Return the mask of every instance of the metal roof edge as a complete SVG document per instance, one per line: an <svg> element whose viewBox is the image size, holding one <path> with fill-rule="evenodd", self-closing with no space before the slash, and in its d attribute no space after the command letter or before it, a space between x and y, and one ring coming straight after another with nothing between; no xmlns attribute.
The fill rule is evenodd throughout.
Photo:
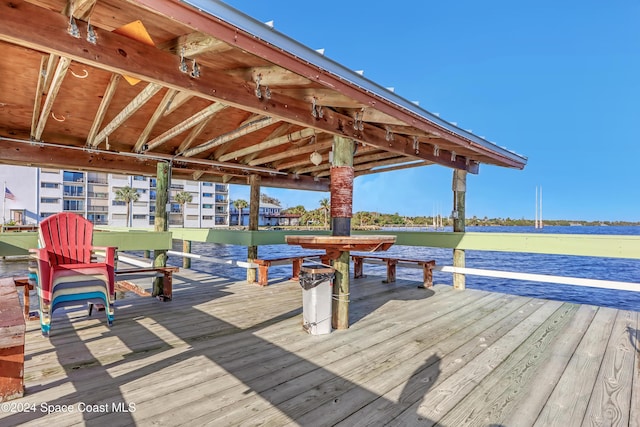
<svg viewBox="0 0 640 427"><path fill-rule="evenodd" d="M468 140L485 148L498 153L513 161L526 164L527 157L491 142L453 124L445 120L399 95L378 84L286 35L219 0L178 0L181 2L226 22L260 39L340 78L396 105Z"/></svg>

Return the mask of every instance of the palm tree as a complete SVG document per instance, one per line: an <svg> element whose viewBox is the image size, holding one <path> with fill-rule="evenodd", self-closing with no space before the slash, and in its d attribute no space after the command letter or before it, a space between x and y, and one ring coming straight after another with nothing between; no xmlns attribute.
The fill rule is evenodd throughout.
<svg viewBox="0 0 640 427"><path fill-rule="evenodd" d="M238 199L233 202L234 207L238 210L239 218L238 225L242 227L242 210L250 205L248 203L247 201L242 199Z"/></svg>
<svg viewBox="0 0 640 427"><path fill-rule="evenodd" d="M185 219L185 215L184 204L192 202L193 198L192 194L186 191L179 191L174 197L175 200L180 206L183 222L183 226L184 228Z"/></svg>
<svg viewBox="0 0 640 427"><path fill-rule="evenodd" d="M132 219L130 214L131 210L131 203L137 201L140 196L136 189L129 186L125 186L116 190L116 194L115 199L118 201L122 201L126 203L127 209L127 216L128 226L131 227L132 225Z"/></svg>
<svg viewBox="0 0 640 427"><path fill-rule="evenodd" d="M326 228L327 224L327 219L328 213L330 209L330 200L327 198L323 198L325 199L320 200L320 206L324 213L324 225Z"/></svg>

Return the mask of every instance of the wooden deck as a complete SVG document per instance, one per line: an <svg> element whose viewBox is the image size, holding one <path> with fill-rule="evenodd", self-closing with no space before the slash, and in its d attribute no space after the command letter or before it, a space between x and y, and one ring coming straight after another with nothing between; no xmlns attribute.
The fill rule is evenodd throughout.
<svg viewBox="0 0 640 427"><path fill-rule="evenodd" d="M640 425L640 365L638 313L470 290L458 291L440 284L432 290L417 289L417 283L400 280L390 285L382 284L380 276L352 281L351 329L322 336L308 336L301 329L301 291L297 282L275 281L265 288L185 270L174 276L174 301L166 303L133 295L117 302L114 328L108 329L102 312L88 319L85 310L69 311L54 319L50 339L41 338L37 322L28 323L25 374L27 394L0 413L0 425L162 425L297 425L308 426L437 425L441 426L488 425L521 426ZM42 413L45 408L60 410L68 404L73 412ZM9 409L21 409L29 412L9 413Z"/></svg>

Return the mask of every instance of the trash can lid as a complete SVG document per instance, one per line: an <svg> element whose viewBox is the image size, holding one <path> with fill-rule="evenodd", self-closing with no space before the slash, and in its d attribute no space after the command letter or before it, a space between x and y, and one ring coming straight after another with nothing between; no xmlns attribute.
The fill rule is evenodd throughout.
<svg viewBox="0 0 640 427"><path fill-rule="evenodd" d="M334 273L335 270L332 268L319 265L302 265L301 268L301 272L303 272L307 274L323 274Z"/></svg>

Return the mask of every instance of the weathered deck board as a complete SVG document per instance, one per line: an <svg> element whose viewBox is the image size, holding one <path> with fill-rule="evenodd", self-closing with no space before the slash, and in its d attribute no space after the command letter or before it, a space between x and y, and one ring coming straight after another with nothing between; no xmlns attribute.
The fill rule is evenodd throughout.
<svg viewBox="0 0 640 427"><path fill-rule="evenodd" d="M634 367L636 347L629 338L634 335L631 332L637 328L637 312L619 311L605 353L587 410L582 424L591 426L598 425L629 425L631 390L634 374Z"/></svg>
<svg viewBox="0 0 640 427"><path fill-rule="evenodd" d="M569 427L581 425L606 347L603 343L607 343L617 314L617 310L600 308L582 339L554 390L537 419L536 426L560 425Z"/></svg>
<svg viewBox="0 0 640 427"><path fill-rule="evenodd" d="M86 311L69 310L54 320L50 340L40 337L37 321L27 326L26 396L15 402L36 404L36 411L18 414L0 413L0 425L71 425L79 423L102 425L292 425L490 425L576 425L580 424L633 425L638 409L638 313L478 291L456 291L447 286L435 286L433 290L417 289L418 282L401 281L383 285L378 277L357 280L352 284L351 329L322 336L309 336L301 330L301 291L297 282L275 281L266 289L183 269L174 280L174 301L167 303L136 296L117 301L116 324L110 331L100 315L86 316ZM88 404L135 403L135 412L77 411L79 402ZM74 406L74 413L56 413L44 416L39 405L43 403Z"/></svg>

